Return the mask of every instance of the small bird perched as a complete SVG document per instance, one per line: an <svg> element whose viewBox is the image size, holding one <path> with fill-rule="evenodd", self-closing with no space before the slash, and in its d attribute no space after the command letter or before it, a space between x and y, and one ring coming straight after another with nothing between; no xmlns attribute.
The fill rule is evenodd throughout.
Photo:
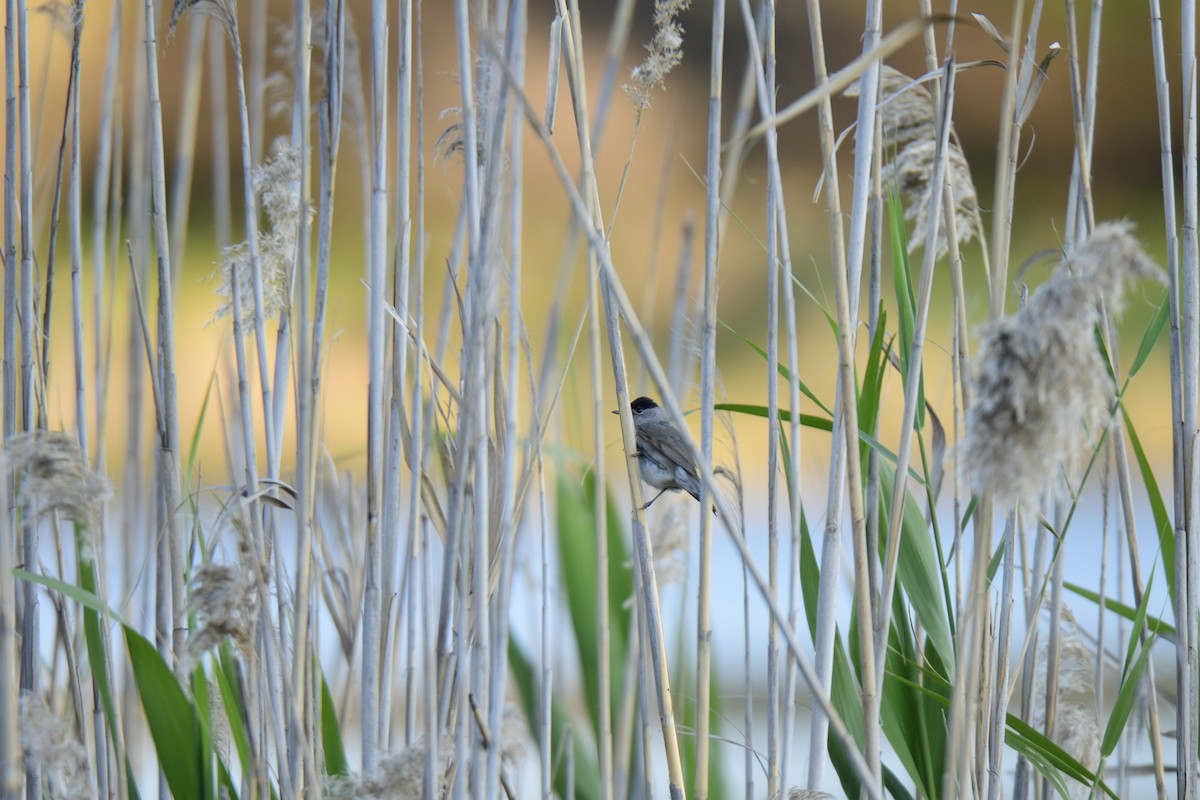
<svg viewBox="0 0 1200 800"><path fill-rule="evenodd" d="M644 396L634 399L630 404L636 436L637 455L640 477L645 483L661 491L642 507L646 509L666 491L685 491L698 501L699 497L700 481L696 464L691 455L683 436L670 420L666 412L652 399Z"/></svg>

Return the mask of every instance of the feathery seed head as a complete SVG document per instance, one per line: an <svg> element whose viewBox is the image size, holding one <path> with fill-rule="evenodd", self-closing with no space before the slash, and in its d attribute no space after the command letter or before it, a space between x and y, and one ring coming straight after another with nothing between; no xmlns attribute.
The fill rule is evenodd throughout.
<svg viewBox="0 0 1200 800"><path fill-rule="evenodd" d="M654 16L655 35L646 48L649 52L645 60L631 71L630 81L623 86L639 114L650 106L650 97L655 89L663 87L667 76L682 60L683 29L676 17L690 6L690 0L656 0Z"/></svg>
<svg viewBox="0 0 1200 800"><path fill-rule="evenodd" d="M40 694L25 693L20 697L20 740L26 762L38 766L44 771L49 789L49 797L53 799L73 800L92 796L87 748L76 737L69 722L54 712Z"/></svg>
<svg viewBox="0 0 1200 800"><path fill-rule="evenodd" d="M1114 389L1092 333L1099 320L1099 302L1103 299L1114 313L1122 306L1125 281L1161 274L1132 235L1129 223L1099 224L1090 239L1080 243L1054 274L1018 313L985 326L978 356L972 404L966 415L965 463L976 492L991 491L1003 502L1034 502L1046 487L1060 487L1060 473L1074 480L1096 426L1106 418Z"/></svg>
<svg viewBox="0 0 1200 800"><path fill-rule="evenodd" d="M1088 769L1095 770L1099 763L1102 736L1097 709L1093 666L1095 654L1083 641L1079 627L1068 607L1064 605L1061 614L1055 712L1052 731L1046 731L1046 689L1049 664L1048 635L1040 636L1032 685L1030 725L1042 732ZM1088 797L1088 787L1072 780L1068 783L1073 798Z"/></svg>
<svg viewBox="0 0 1200 800"><path fill-rule="evenodd" d="M415 800L422 798L426 758L426 746L423 740L399 753L391 753L380 757L377 776L339 776L332 780L329 789L329 797L333 800ZM438 752L438 775L435 797L442 798L446 796L453 765L454 742L447 737L442 739Z"/></svg>
<svg viewBox="0 0 1200 800"><path fill-rule="evenodd" d="M98 522L104 502L112 495L108 480L89 468L74 437L62 432L35 431L15 434L6 441L7 474L18 478L18 501L32 503L40 513L59 511L88 529Z"/></svg>
<svg viewBox="0 0 1200 800"><path fill-rule="evenodd" d="M882 178L886 185L896 185L905 209L905 219L912 224L914 235L909 238L908 251L913 252L924 244L922 232L927 224L931 195L930 183L936 154L937 124L932 97L926 88L892 67L881 64L879 113L881 118L885 166ZM975 219L978 209L977 197L966 159L956 139L951 135L947 157L947 176L954 201L955 226L960 246L971 241L976 234ZM938 220L937 248L939 258L948 252L948 244L943 221ZM856 82L844 91L845 96L858 97L861 86Z"/></svg>
<svg viewBox="0 0 1200 800"><path fill-rule="evenodd" d="M202 654L228 636L243 653L250 652L254 646L254 636L259 600L257 588L253 575L240 568L224 564L204 563L196 569L192 578L189 600L190 609L195 615L198 626L188 641L188 655L195 662Z"/></svg>
<svg viewBox="0 0 1200 800"><path fill-rule="evenodd" d="M301 201L300 172L300 154L286 137L279 137L272 144L268 160L251 171L254 191L259 194L267 217L267 225L258 234L259 267L263 292L263 315L268 318L279 315L290 303L290 281L295 258L302 212L311 218L314 209ZM237 281L237 293L246 331L252 329L255 309L253 275L248 242L242 242L225 248L218 271L221 278L215 293L229 299L220 305L214 315L215 320L233 312L233 280Z"/></svg>

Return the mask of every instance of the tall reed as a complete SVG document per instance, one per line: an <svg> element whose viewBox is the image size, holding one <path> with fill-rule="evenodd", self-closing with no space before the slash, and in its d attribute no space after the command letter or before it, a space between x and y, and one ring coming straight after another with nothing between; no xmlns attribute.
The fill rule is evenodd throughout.
<svg viewBox="0 0 1200 800"><path fill-rule="evenodd" d="M1063 44L1039 42L1055 23L1042 0L1015 3L997 20L920 0L893 21L876 0L850 11L807 0L803 31L771 0L692 7L684 0L615 3L609 19L575 0L429 3L177 0L167 21L150 0L134 15L72 3L64 84L29 67L36 21L26 0L5 3L5 145L0 582L0 796L188 797L819 797L1112 796L1144 765L1159 797L1197 792L1197 376L1199 371L1194 2L1182 3L1177 64L1157 0L1149 27L1161 151L1163 232L1133 222L1094 165L1103 139L1103 7L1064 1ZM701 497L645 508L631 398L652 394L680 433ZM1070 135L1061 239L1024 213L1033 122L1051 118ZM1152 384L1164 355L1170 369L1171 504L1141 436L1158 421L1128 398ZM1090 553L1088 504L1098 494L1114 537L1092 586L1071 581L1072 561ZM964 110L993 75L996 131L984 148L960 141ZM195 264L214 264L211 328L192 329ZM1030 239L1053 241L1052 268L1018 267ZM680 91L695 63L707 77L701 109ZM816 135L810 165L787 155L801 127ZM831 33L853 12L863 38L848 51ZM39 109L62 94L61 131L43 131ZM803 196L816 180L825 225L809 225ZM721 553L735 553L744 589L739 607ZM1071 105L1038 103L1060 81ZM980 204L973 180L988 170L991 199ZM762 315L733 337L748 302ZM1127 755L1144 722L1145 750ZM702 205L704 247L692 246ZM791 67L812 63L799 89Z"/></svg>

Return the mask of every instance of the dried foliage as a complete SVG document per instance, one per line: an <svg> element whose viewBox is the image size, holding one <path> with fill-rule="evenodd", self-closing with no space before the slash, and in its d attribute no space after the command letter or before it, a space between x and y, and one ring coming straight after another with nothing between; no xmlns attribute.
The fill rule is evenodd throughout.
<svg viewBox="0 0 1200 800"><path fill-rule="evenodd" d="M1097 708L1093 667L1095 654L1084 642L1078 624L1067 607L1063 605L1060 626L1056 702L1053 730L1046 732L1050 739L1090 770L1095 770L1099 763L1102 734ZM1046 731L1046 684L1049 665L1049 636L1044 635L1040 638L1032 684L1032 703L1029 724L1040 731ZM1087 797L1089 788L1072 780L1070 784L1072 798Z"/></svg>
<svg viewBox="0 0 1200 800"><path fill-rule="evenodd" d="M639 113L650 107L650 98L654 90L664 86L667 75L681 62L683 55L682 47L684 30L677 20L678 15L690 6L690 0L656 0L654 18L654 38L645 48L649 51L645 60L631 71L630 81L622 86L633 102Z"/></svg>
<svg viewBox="0 0 1200 800"><path fill-rule="evenodd" d="M91 785L87 748L76 737L70 723L60 715L56 714L39 694L24 694L20 704L20 730L22 750L26 763L44 771L49 789L48 796L53 799L77 800L94 796Z"/></svg>
<svg viewBox="0 0 1200 800"><path fill-rule="evenodd" d="M882 125L885 169L882 178L886 185L896 187L905 209L905 218L913 227L914 235L909 238L909 253L924 245L925 238L919 233L927 227L930 201L930 184L936 152L937 120L931 95L924 87L896 69L883 64L880 75L880 112ZM957 236L960 245L970 242L976 234L977 198L968 163L956 138L952 134L947 155L947 176L952 190ZM938 220L937 256L943 257L949 250L943 221ZM852 98L858 96L859 84L855 83L844 93Z"/></svg>
<svg viewBox="0 0 1200 800"><path fill-rule="evenodd" d="M415 800L422 798L426 759L426 747L423 741L410 748L381 758L377 776L348 776L336 778L331 782L329 793L330 800ZM444 737L438 750L440 773L438 785L434 793L437 798L446 797L454 764L451 759L454 743L450 737Z"/></svg>
<svg viewBox="0 0 1200 800"><path fill-rule="evenodd" d="M88 467L73 436L59 432L36 431L14 434L5 444L8 476L17 478L17 502L32 505L38 513L60 512L88 529L94 528L99 521L103 505L111 495L110 485L105 478Z"/></svg>
<svg viewBox="0 0 1200 800"><path fill-rule="evenodd" d="M254 646L254 634L258 612L259 596L253 574L242 568L223 564L207 563L199 566L193 575L189 600L191 610L195 615L197 627L188 640L188 652L193 661L206 651L228 636L243 654L250 652Z"/></svg>
<svg viewBox="0 0 1200 800"><path fill-rule="evenodd" d="M277 316L290 303L290 281L295 258L301 212L312 216L312 207L302 207L300 199L300 154L284 136L274 140L268 160L253 170L253 186L259 195L268 220L266 230L260 230L258 241L259 265L263 289L263 312L268 318ZM249 321L254 319L254 290L252 267L248 242L242 242L225 248L218 271L220 278L216 293L227 300L219 306L214 315L215 320L232 313L233 291L232 281L236 278L243 319Z"/></svg>
<svg viewBox="0 0 1200 800"><path fill-rule="evenodd" d="M1073 481L1097 425L1106 419L1114 388L1093 334L1100 319L1101 301L1115 317L1123 307L1125 282L1142 278L1163 279L1160 271L1133 236L1128 222L1112 222L1099 225L1091 237L1078 245L1051 279L1038 289L1019 313L990 324L984 329L974 383L974 402L966 416L965 463L976 492L991 491L1004 501L1032 502L1047 488L1061 490L1060 474Z"/></svg>

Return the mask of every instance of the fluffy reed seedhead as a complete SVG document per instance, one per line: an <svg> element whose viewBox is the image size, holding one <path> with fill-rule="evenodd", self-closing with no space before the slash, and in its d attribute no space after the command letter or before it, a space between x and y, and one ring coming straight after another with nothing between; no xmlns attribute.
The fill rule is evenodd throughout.
<svg viewBox="0 0 1200 800"><path fill-rule="evenodd" d="M52 710L40 694L23 694L20 700L20 740L26 764L41 768L47 779L50 798L68 800L93 797L86 747L76 737L70 723Z"/></svg>
<svg viewBox="0 0 1200 800"><path fill-rule="evenodd" d="M32 9L36 13L40 14L49 19L53 30L60 35L69 43L83 19L83 0L53 0L41 4Z"/></svg>
<svg viewBox="0 0 1200 800"><path fill-rule="evenodd" d="M650 99L654 90L664 86L667 75L681 62L683 55L682 47L684 30L677 20L678 15L689 7L691 0L656 0L654 16L654 36L646 47L648 54L645 60L631 71L629 83L622 85L639 113L650 107Z"/></svg>
<svg viewBox="0 0 1200 800"><path fill-rule="evenodd" d="M426 757L426 746L423 740L402 752L384 755L380 760L377 775L373 777L353 775L334 778L329 785L329 797L333 800L417 800L422 797ZM448 737L442 739L438 752L439 773L434 797L446 798L453 763L454 741Z"/></svg>
<svg viewBox="0 0 1200 800"><path fill-rule="evenodd" d="M172 35L176 27L183 17L191 13L200 14L213 17L219 21L226 34L232 38L232 33L236 20L236 9L235 0L174 0L168 31Z"/></svg>
<svg viewBox="0 0 1200 800"><path fill-rule="evenodd" d="M1162 274L1132 235L1128 221L1099 224L1090 238L1079 244L1051 278L1033 294L1026 306L1015 315L990 323L983 331L973 388L973 403L966 415L965 464L976 492L992 491L1002 502L1034 502L1047 487L1061 489L1060 474L1073 481L1097 426L1106 419L1114 388L1092 333L1099 320L1099 301L1104 301L1113 317L1123 308L1125 282L1149 276L1161 280Z"/></svg>
<svg viewBox="0 0 1200 800"><path fill-rule="evenodd" d="M788 791L787 800L833 800L833 795L822 791L796 788L794 787Z"/></svg>
<svg viewBox="0 0 1200 800"><path fill-rule="evenodd" d="M1030 726L1047 733L1050 739L1090 770L1095 770L1099 764L1102 735L1097 709L1093 666L1095 654L1084 642L1078 625L1069 609L1064 604L1060 621L1059 660L1056 688L1056 708L1052 731L1046 732L1046 684L1049 664L1048 635L1041 636L1036 656L1036 666L1032 677ZM1071 797L1087 797L1088 787L1070 780Z"/></svg>
<svg viewBox="0 0 1200 800"><path fill-rule="evenodd" d="M503 99L498 97L500 68L492 60L480 59L473 74L472 88L476 163L480 169L504 169L508 164L501 153L499 163L492 164L493 133L497 122L497 110ZM442 109L438 119L453 119L434 142L435 155L445 162L456 156L465 162L466 154L467 134L462 106L453 106Z"/></svg>
<svg viewBox="0 0 1200 800"><path fill-rule="evenodd" d="M242 653L248 653L254 648L254 635L258 612L259 596L254 574L243 568L224 564L206 563L196 568L191 581L188 607L195 615L197 626L188 640L188 655L193 664L205 652L228 636Z"/></svg>
<svg viewBox="0 0 1200 800"><path fill-rule="evenodd" d="M17 502L31 504L42 514L57 510L90 531L99 521L104 502L111 496L111 489L106 478L88 468L75 438L65 433L41 431L14 434L5 442L7 476L17 478Z"/></svg>
<svg viewBox="0 0 1200 800"><path fill-rule="evenodd" d="M913 226L907 249L911 252L924 245L931 195L930 183L936 153L937 121L931 95L922 85L913 83L910 77L887 65L882 65L880 76L880 107L885 165L882 179L886 186L896 186L905 209L905 219ZM947 176L952 190L957 238L961 246L974 238L976 232L977 198L967 161L956 138L951 135L947 157ZM943 221L938 220L937 257L943 257L949 249ZM845 95L851 97L860 95L857 81L846 90Z"/></svg>
<svg viewBox="0 0 1200 800"><path fill-rule="evenodd" d="M290 303L290 284L292 269L295 260L301 214L312 215L312 208L301 203L300 180L300 154L285 136L273 142L268 160L252 171L253 188L259 196L267 217L267 224L258 237L259 264L263 289L263 313L267 318L277 316ZM220 280L215 293L227 299L215 311L214 320L231 314L233 310L233 281L238 280L238 294L242 315L248 330L254 318L254 289L248 242L242 242L224 249L218 272Z"/></svg>

